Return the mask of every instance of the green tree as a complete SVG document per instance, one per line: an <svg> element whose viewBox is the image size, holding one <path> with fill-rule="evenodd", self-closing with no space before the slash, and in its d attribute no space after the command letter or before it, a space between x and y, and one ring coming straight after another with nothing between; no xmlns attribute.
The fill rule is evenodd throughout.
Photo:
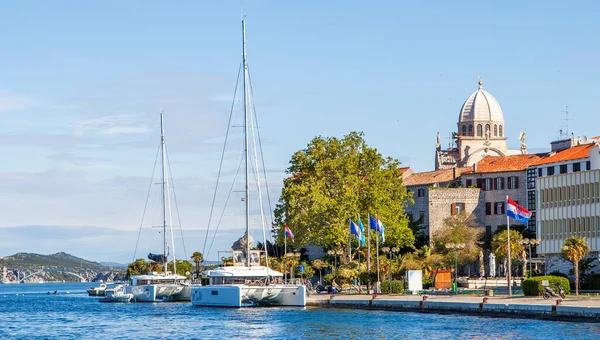
<svg viewBox="0 0 600 340"><path fill-rule="evenodd" d="M141 259L136 259L133 263L129 264L127 268L127 274L126 276L128 280L132 275L137 275L148 272L149 270L149 266L148 262L144 259L139 258Z"/></svg>
<svg viewBox="0 0 600 340"><path fill-rule="evenodd" d="M446 245L452 243L466 245L463 249L457 250L457 262L462 265L476 261L481 250L482 240L482 229L476 225L472 218L467 216L464 212L460 214L448 217L443 221L444 227L435 233L433 237L434 238L433 245L435 253L444 255L446 259L445 264L446 267L452 267L454 263L454 251L446 248ZM439 256L434 263L439 264Z"/></svg>
<svg viewBox="0 0 600 340"><path fill-rule="evenodd" d="M583 238L576 236L572 236L564 241L562 251L563 256L570 260L574 264L575 284L575 294L578 295L579 291L579 263L583 258L589 251L587 243Z"/></svg>
<svg viewBox="0 0 600 340"><path fill-rule="evenodd" d="M323 260L319 259L316 259L312 261L312 267L317 270L319 271L319 281L323 282L322 281L322 269L326 267L327 267L327 265Z"/></svg>
<svg viewBox="0 0 600 340"><path fill-rule="evenodd" d="M191 258L194 262L195 263L195 267L196 277L200 276L199 275L200 270L199 267L201 262L203 262L203 256L201 252L200 252L197 251L192 254Z"/></svg>
<svg viewBox="0 0 600 340"><path fill-rule="evenodd" d="M176 274L183 275L181 276L186 276L187 273L192 271L193 270L193 266L189 261L185 260L175 260L177 261L176 265L177 264L176 268L177 270ZM174 272L173 261L170 261L167 265L167 270L173 272Z"/></svg>
<svg viewBox="0 0 600 340"><path fill-rule="evenodd" d="M358 214L362 216L363 223L367 224L367 213L377 214L385 226L386 243L402 247L413 247L414 237L408 225L408 219L404 211L404 206L410 199L398 170L400 163L393 158L385 158L374 149L367 145L361 132L352 132L341 139L333 137L315 137L305 149L296 152L291 158L289 167L286 171L289 176L284 182L284 187L275 211L274 233L278 236L278 243L283 243L283 225L287 223L295 235L295 242L299 244L313 244L332 248L341 245L346 248L349 237L349 219L356 221ZM375 233L371 233L374 242Z"/></svg>
<svg viewBox="0 0 600 340"><path fill-rule="evenodd" d="M492 250L499 261L503 261L507 256L508 243L507 236L508 235L507 230L503 230L495 235L492 240ZM510 229L511 256L511 260L518 259L524 251L524 247L519 241L523 238L521 233L516 230Z"/></svg>

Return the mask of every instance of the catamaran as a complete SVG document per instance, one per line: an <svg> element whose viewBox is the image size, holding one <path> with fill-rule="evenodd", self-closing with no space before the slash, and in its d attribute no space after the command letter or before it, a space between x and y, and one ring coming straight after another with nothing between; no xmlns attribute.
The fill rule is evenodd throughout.
<svg viewBox="0 0 600 340"><path fill-rule="evenodd" d="M190 301L190 287L185 276L172 273L167 270L169 252L167 250L168 240L166 235L168 224L171 238L171 244L173 244L173 236L171 216L169 196L169 189L166 160L166 151L164 131L164 120L162 111L160 115L161 123L161 147L162 179L161 183L162 187L162 197L161 201L162 209L162 216L163 254L155 254L149 253L148 258L154 262L161 263L163 267L163 272L149 272L145 274L133 275L129 278L129 282L125 289L125 294L133 294L133 301L140 302L183 301ZM172 254L174 271L176 272L176 263L175 252L173 248ZM170 223L166 222L168 218Z"/></svg>
<svg viewBox="0 0 600 340"><path fill-rule="evenodd" d="M191 301L194 306L238 307L254 305L261 306L306 306L306 286L300 285L284 284L282 273L269 268L268 253L261 250L252 249L252 244L250 234L250 205L249 178L250 174L249 153L249 120L253 119L249 113L251 105L248 68L246 57L245 19L242 19L243 106L244 116L244 154L245 176L245 194L242 199L245 203L245 223L246 231L241 243L245 246L240 249L231 249L231 266L222 266L205 273L208 278L208 285L202 286L192 286L191 291ZM260 185L257 185L258 199L258 204L261 215L263 237L265 234L264 215L260 193ZM254 145L254 163L251 167L255 170L254 177L259 184L258 158L256 156L256 145ZM261 265L261 258L265 260L265 266Z"/></svg>

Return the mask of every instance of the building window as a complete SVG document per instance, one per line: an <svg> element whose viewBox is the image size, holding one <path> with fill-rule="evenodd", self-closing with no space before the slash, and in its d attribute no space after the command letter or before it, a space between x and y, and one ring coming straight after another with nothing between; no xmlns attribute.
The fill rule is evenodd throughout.
<svg viewBox="0 0 600 340"><path fill-rule="evenodd" d="M518 189L518 176L509 176L511 177L507 177L507 189Z"/></svg>
<svg viewBox="0 0 600 340"><path fill-rule="evenodd" d="M486 136L488 136L491 132L490 124L486 124L485 128Z"/></svg>
<svg viewBox="0 0 600 340"><path fill-rule="evenodd" d="M492 203L490 202L486 202L486 215L492 215Z"/></svg>
<svg viewBox="0 0 600 340"><path fill-rule="evenodd" d="M586 170L591 170L591 161L587 161L586 164Z"/></svg>
<svg viewBox="0 0 600 340"><path fill-rule="evenodd" d="M466 135L467 131L467 129L466 125L462 125L462 134L463 136Z"/></svg>
<svg viewBox="0 0 600 340"><path fill-rule="evenodd" d="M494 179L494 189L497 190L503 190L504 188L504 179L503 177L499 177Z"/></svg>
<svg viewBox="0 0 600 340"><path fill-rule="evenodd" d="M424 212L420 212L419 217L419 221L418 219L420 225L424 224L424 220L425 214Z"/></svg>
<svg viewBox="0 0 600 340"><path fill-rule="evenodd" d="M573 172L577 172L581 171L581 163L577 162L578 163L573 163L572 168L573 166Z"/></svg>
<svg viewBox="0 0 600 340"><path fill-rule="evenodd" d="M542 168L538 168L538 177L542 177L543 175L543 170Z"/></svg>
<svg viewBox="0 0 600 340"><path fill-rule="evenodd" d="M451 206L451 215L457 215L464 211L465 205L465 203L460 202L458 203L452 203Z"/></svg>
<svg viewBox="0 0 600 340"><path fill-rule="evenodd" d="M494 128L494 137L497 137L498 136L497 132L498 134L498 127L495 123Z"/></svg>
<svg viewBox="0 0 600 340"><path fill-rule="evenodd" d="M504 208L504 202L496 202L494 205L494 214L497 215L502 215L505 213Z"/></svg>
<svg viewBox="0 0 600 340"><path fill-rule="evenodd" d="M564 165L560 165L560 174L564 174L567 173L567 166L565 163Z"/></svg>
<svg viewBox="0 0 600 340"><path fill-rule="evenodd" d="M471 124L469 124L468 131L469 136L473 136L473 125Z"/></svg>
<svg viewBox="0 0 600 340"><path fill-rule="evenodd" d="M503 128L501 124L499 127L499 136L502 137L503 135Z"/></svg>
<svg viewBox="0 0 600 340"><path fill-rule="evenodd" d="M531 190L527 192L528 196L528 199L527 197L528 205L528 210L533 211L537 210L536 209L536 203L535 198L536 200L536 194L535 190Z"/></svg>
<svg viewBox="0 0 600 340"><path fill-rule="evenodd" d="M483 133L482 130L482 126L483 125L479 124L477 126L477 136L481 137Z"/></svg>
<svg viewBox="0 0 600 340"><path fill-rule="evenodd" d="M466 182L466 187L468 188L472 186L472 179L467 179Z"/></svg>
<svg viewBox="0 0 600 340"><path fill-rule="evenodd" d="M527 189L535 189L535 183L536 173L536 169L527 169Z"/></svg>
<svg viewBox="0 0 600 340"><path fill-rule="evenodd" d="M494 180L493 178L486 178L485 181L485 186L484 190L494 190L494 184L493 186Z"/></svg>
<svg viewBox="0 0 600 340"><path fill-rule="evenodd" d="M424 197L425 195L425 189L418 189L417 193L417 197Z"/></svg>
<svg viewBox="0 0 600 340"><path fill-rule="evenodd" d="M554 166L549 166L551 167L547 167L547 175L550 176L554 175Z"/></svg>

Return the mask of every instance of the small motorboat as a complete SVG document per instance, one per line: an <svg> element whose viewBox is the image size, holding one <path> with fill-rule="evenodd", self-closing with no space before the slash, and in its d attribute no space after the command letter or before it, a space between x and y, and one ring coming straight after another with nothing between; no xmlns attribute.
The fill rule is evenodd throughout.
<svg viewBox="0 0 600 340"><path fill-rule="evenodd" d="M89 295L90 296L105 296L107 285L103 283L98 287L93 287L87 290L87 292Z"/></svg>
<svg viewBox="0 0 600 340"><path fill-rule="evenodd" d="M134 297L134 295L130 293L125 293L125 285L118 285L114 288L105 290L105 297L98 300L101 302L124 302L122 303L130 302Z"/></svg>

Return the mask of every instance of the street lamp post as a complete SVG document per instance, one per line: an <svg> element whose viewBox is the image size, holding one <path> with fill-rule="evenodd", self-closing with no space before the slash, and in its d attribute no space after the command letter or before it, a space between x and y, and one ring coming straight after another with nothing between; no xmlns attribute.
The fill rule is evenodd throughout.
<svg viewBox="0 0 600 340"><path fill-rule="evenodd" d="M455 269L454 267L455 275L455 282L457 286L457 256L458 250L464 249L465 248L465 244L463 243L449 243L445 245L446 248L452 251L454 251L455 263Z"/></svg>
<svg viewBox="0 0 600 340"><path fill-rule="evenodd" d="M338 256L340 259L340 263L341 261L341 256L345 253L341 250L343 249L338 249L336 252L337 255L336 260L336 265L337 267L337 260ZM337 268L336 267L336 272L337 272Z"/></svg>
<svg viewBox="0 0 600 340"><path fill-rule="evenodd" d="M519 241L519 243L528 247L529 249L529 277L532 277L532 261L531 246L535 246L540 244L541 240L537 239L532 239L524 238Z"/></svg>
<svg viewBox="0 0 600 340"><path fill-rule="evenodd" d="M391 248L386 246L387 247L382 247L381 249L384 254L387 253L389 254L390 258L390 269L389 286L389 292L391 295Z"/></svg>
<svg viewBox="0 0 600 340"><path fill-rule="evenodd" d="M392 255L396 257L397 259L397 253L401 250L397 247L392 247L391 249ZM390 273L392 273L393 272L391 267L392 265L392 259L390 259ZM398 269L399 271L399 268Z"/></svg>
<svg viewBox="0 0 600 340"><path fill-rule="evenodd" d="M334 258L334 262L335 260L335 256L336 252L333 250L331 249L327 251L327 253L330 257L330 259L333 255ZM335 265L335 263L333 269L335 273L335 268L336 270Z"/></svg>

